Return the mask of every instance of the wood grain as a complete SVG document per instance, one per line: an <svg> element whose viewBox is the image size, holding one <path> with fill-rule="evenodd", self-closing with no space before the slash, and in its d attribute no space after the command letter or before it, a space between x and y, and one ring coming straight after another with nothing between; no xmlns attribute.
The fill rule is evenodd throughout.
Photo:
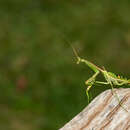
<svg viewBox="0 0 130 130"><path fill-rule="evenodd" d="M69 122L63 127L60 129L58 130L130 130L130 88L124 88L126 89L120 88L122 89L114 89L114 92L117 93L123 106L127 111L124 110L119 104L116 98L112 93L111 90L107 90L99 95L81 112L76 116Z"/></svg>

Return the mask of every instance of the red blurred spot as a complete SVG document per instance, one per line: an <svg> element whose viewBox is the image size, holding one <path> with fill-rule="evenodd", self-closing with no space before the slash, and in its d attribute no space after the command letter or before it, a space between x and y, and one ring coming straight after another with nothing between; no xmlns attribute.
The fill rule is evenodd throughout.
<svg viewBox="0 0 130 130"><path fill-rule="evenodd" d="M22 76L19 77L16 82L16 87L17 91L23 92L27 87L27 81L26 77L22 75Z"/></svg>

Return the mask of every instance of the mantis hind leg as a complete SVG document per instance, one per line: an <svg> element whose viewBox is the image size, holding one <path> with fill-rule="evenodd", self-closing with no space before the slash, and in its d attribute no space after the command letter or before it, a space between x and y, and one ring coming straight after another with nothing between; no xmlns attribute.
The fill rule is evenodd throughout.
<svg viewBox="0 0 130 130"><path fill-rule="evenodd" d="M114 95L118 102L121 107L127 112L129 111L122 105L121 101L118 96L116 92L114 92L114 89L113 84L111 80L109 78L105 77L106 81L110 84L112 93Z"/></svg>
<svg viewBox="0 0 130 130"><path fill-rule="evenodd" d="M112 92L113 96L114 95L118 102L121 107L127 112L129 111L122 105L120 98L119 100L119 97L115 91L114 93L114 88L112 83L110 83Z"/></svg>

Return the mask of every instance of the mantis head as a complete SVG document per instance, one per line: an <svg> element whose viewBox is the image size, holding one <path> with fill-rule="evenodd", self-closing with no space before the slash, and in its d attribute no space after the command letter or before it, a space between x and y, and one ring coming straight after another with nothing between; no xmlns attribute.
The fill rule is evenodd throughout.
<svg viewBox="0 0 130 130"><path fill-rule="evenodd" d="M79 64L81 62L81 58L79 57L77 52L73 46L71 45L72 48L75 56L76 56L77 60L77 64Z"/></svg>

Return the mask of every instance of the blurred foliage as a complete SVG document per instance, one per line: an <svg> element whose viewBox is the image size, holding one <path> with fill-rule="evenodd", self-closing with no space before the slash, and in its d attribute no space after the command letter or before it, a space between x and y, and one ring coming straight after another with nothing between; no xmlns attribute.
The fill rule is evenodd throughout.
<svg viewBox="0 0 130 130"><path fill-rule="evenodd" d="M130 23L130 19L129 15L130 9L130 0L111 0L107 1L87 0L88 1L80 0L36 0L38 1L30 0L1 0L0 3L0 129L5 130L52 130L60 128L68 121L82 110L87 104L87 98L85 94L86 85L85 87L84 82L93 73L86 65L75 65L76 61L71 48L66 42L66 40L70 41L72 45L76 48L80 56L87 59L100 66L105 66L106 69L125 76L130 77ZM96 87L91 89L91 96L94 97L109 87L94 86Z"/></svg>

